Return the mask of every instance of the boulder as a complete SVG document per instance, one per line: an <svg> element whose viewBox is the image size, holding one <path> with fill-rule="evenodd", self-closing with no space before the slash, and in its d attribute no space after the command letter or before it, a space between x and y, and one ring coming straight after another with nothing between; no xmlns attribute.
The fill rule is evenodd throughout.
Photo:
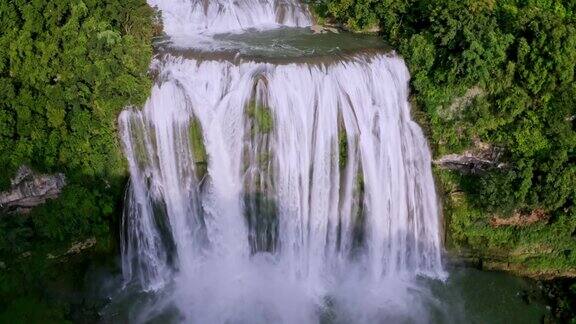
<svg viewBox="0 0 576 324"><path fill-rule="evenodd" d="M53 199L58 197L62 189L66 184L66 180L64 174L59 173L54 175L40 174L33 171L28 166L21 166L16 175L11 181L11 187L8 191L0 192L0 210L14 211L20 213L26 213L32 208L41 204L45 203L47 199Z"/></svg>

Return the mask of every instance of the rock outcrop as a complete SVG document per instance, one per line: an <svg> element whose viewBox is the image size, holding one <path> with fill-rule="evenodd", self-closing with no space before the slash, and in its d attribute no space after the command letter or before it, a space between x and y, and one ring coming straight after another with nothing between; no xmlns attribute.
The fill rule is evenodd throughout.
<svg viewBox="0 0 576 324"><path fill-rule="evenodd" d="M494 227L503 227L508 226L519 227L523 227L531 225L539 222L546 221L550 218L550 215L546 213L543 209L536 209L528 213L524 213L517 211L512 216L504 218L497 216L493 216L490 220L490 225Z"/></svg>
<svg viewBox="0 0 576 324"><path fill-rule="evenodd" d="M97 240L96 239L92 237L82 242L78 242L74 243L66 253L66 255L74 255L78 254L87 249L91 248L97 244Z"/></svg>
<svg viewBox="0 0 576 324"><path fill-rule="evenodd" d="M58 197L66 183L65 175L60 173L54 175L40 174L36 173L26 166L21 166L16 175L11 181L11 187L8 191L0 192L0 211L5 211L21 213L26 213L32 208L41 204L45 203L47 199L53 199Z"/></svg>
<svg viewBox="0 0 576 324"><path fill-rule="evenodd" d="M314 34L322 34L329 33L329 32L338 34L339 32L338 28L328 25L314 25L310 27Z"/></svg>
<svg viewBox="0 0 576 324"><path fill-rule="evenodd" d="M460 154L449 154L434 160L434 164L444 169L455 170L467 174L479 174L493 168L504 168L506 164L498 162L502 153L501 149L492 146L476 140L475 147Z"/></svg>

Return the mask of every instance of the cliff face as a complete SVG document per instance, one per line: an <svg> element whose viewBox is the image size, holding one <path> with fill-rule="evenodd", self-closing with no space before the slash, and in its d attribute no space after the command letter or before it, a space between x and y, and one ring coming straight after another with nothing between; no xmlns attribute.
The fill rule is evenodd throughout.
<svg viewBox="0 0 576 324"><path fill-rule="evenodd" d="M62 189L66 184L66 179L64 175L60 173L52 175L36 173L26 166L21 166L16 175L11 181L11 187L8 191L0 192L0 210L19 213L27 213L32 208L41 204L45 203L47 199L54 199L58 197Z"/></svg>

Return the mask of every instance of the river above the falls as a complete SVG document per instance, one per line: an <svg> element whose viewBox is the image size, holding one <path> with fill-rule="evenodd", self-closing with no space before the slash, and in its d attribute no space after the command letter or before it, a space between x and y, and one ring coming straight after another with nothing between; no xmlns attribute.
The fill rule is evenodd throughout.
<svg viewBox="0 0 576 324"><path fill-rule="evenodd" d="M356 34L342 31L336 32L332 29L320 29L315 31L310 28L283 28L267 30L250 29L241 33L225 33L208 36L180 37L175 38L167 36L158 38L155 43L158 54L164 54L169 53L186 57L212 59L219 58L231 60L238 59L275 63L314 62L330 62L359 53L381 53L393 50L376 34Z"/></svg>

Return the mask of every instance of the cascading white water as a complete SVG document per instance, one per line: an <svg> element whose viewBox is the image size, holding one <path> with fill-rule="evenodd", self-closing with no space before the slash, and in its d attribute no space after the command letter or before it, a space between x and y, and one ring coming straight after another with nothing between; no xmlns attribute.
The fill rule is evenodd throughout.
<svg viewBox="0 0 576 324"><path fill-rule="evenodd" d="M149 0L150 5L156 7L162 11L165 32L171 36L187 36L200 33L207 33L212 34L232 31L237 32L252 28L268 28L280 26L297 27L311 26L311 16L306 12L301 4L288 0L180 0Z"/></svg>
<svg viewBox="0 0 576 324"><path fill-rule="evenodd" d="M415 283L417 276L443 277L439 217L432 175L430 153L420 128L411 120L408 101L408 72L402 60L389 54L360 55L334 63L273 64L185 59L167 55L155 61L159 80L143 110L127 109L120 115L121 134L131 173L123 227L123 270L126 282L137 282L144 290L161 291L169 296L136 319L143 322L168 305L176 305L181 321L203 323L313 323L329 319L334 322L426 321L418 307L425 307L427 294ZM154 1L158 6L176 10L163 15L169 35L188 16L191 25L233 29L270 21L298 25L301 19L278 20L274 1ZM181 5L192 9L174 18ZM303 12L292 12L290 17L309 17ZM239 25L229 22L235 17Z"/></svg>
<svg viewBox="0 0 576 324"><path fill-rule="evenodd" d="M222 33L238 33L251 29L256 29L260 30L281 27L306 27L312 24L311 16L300 3L290 0L149 0L150 5L162 11L164 29L165 33L170 36L174 45L186 47L200 47L209 48L213 42L212 35Z"/></svg>

